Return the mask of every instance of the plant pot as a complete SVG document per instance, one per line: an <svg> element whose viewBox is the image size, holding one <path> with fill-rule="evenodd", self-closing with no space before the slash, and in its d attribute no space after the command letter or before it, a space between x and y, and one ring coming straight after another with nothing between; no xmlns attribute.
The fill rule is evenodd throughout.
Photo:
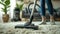
<svg viewBox="0 0 60 34"><path fill-rule="evenodd" d="M13 16L13 18L14 16L13 21L21 21L20 16L20 9L16 7L14 10Z"/></svg>
<svg viewBox="0 0 60 34"><path fill-rule="evenodd" d="M2 18L3 20L3 22L8 22L9 20L9 15L7 14L3 14Z"/></svg>

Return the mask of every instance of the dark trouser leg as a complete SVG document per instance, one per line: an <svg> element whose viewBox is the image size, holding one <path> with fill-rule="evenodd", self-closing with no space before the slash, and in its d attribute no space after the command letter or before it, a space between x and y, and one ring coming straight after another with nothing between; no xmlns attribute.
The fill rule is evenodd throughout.
<svg viewBox="0 0 60 34"><path fill-rule="evenodd" d="M41 15L44 16L45 16L45 0L40 0L41 8Z"/></svg>
<svg viewBox="0 0 60 34"><path fill-rule="evenodd" d="M42 22L41 24L46 24L45 12L45 0L40 0L41 8L41 10Z"/></svg>
<svg viewBox="0 0 60 34"><path fill-rule="evenodd" d="M50 15L53 16L53 6L51 0L46 0L47 5L49 12Z"/></svg>

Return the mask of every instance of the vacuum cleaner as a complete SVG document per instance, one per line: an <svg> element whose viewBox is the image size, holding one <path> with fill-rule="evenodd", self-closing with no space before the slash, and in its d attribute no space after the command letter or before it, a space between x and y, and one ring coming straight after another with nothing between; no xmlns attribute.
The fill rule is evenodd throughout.
<svg viewBox="0 0 60 34"><path fill-rule="evenodd" d="M32 11L30 16L30 20L23 25L21 24L16 25L15 28L22 28L31 29L38 30L38 26L37 26L33 24L32 25L33 15L36 4L35 6L36 2L36 0L34 2L34 7L33 5Z"/></svg>

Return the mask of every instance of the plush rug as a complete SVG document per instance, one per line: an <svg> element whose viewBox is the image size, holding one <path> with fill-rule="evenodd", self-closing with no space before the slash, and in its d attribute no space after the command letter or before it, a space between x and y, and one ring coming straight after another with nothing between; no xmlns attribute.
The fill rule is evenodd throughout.
<svg viewBox="0 0 60 34"><path fill-rule="evenodd" d="M38 30L29 29L23 28L19 28L15 29L14 27L16 27L14 26L21 23L0 23L0 34L60 34L60 25L39 25L38 24L39 28Z"/></svg>

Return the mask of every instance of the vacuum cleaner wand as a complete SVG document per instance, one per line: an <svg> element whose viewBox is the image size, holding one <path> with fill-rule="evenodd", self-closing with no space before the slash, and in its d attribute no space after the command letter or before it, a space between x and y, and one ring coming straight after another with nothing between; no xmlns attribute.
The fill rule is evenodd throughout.
<svg viewBox="0 0 60 34"><path fill-rule="evenodd" d="M36 1L38 0L35 0L34 3L32 10L30 17L30 19L28 23L26 23L27 26L31 24L32 23L34 11L36 6Z"/></svg>

